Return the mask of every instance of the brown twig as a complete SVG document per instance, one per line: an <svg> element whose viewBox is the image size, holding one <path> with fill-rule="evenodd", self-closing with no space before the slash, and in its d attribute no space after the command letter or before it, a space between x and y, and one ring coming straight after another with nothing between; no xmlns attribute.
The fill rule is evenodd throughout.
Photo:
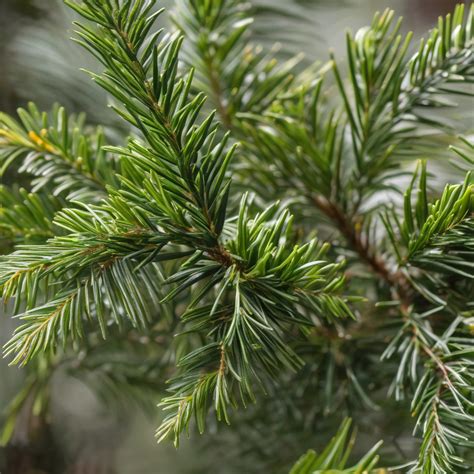
<svg viewBox="0 0 474 474"><path fill-rule="evenodd" d="M311 196L312 203L333 222L351 247L375 274L388 284L397 299L400 299L402 305L405 309L410 306L411 300L408 281L402 273L398 271L392 271L382 256L377 254L376 250L372 246L367 238L364 239L361 233L354 224L354 219L348 217L344 213L338 206L329 200L321 196Z"/></svg>

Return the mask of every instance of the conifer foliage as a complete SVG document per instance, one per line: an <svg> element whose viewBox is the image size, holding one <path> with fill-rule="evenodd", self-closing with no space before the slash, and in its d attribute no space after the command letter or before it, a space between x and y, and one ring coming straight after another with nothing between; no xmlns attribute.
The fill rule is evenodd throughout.
<svg viewBox="0 0 474 474"><path fill-rule="evenodd" d="M372 25L346 37L347 57L345 66L334 58L317 68L297 59L284 62L252 42L250 9L240 0L177 0L172 15L174 32L156 29L163 12L154 0L65 0L80 15L75 39L102 63L101 73L90 72L91 78L111 96L112 107L133 131L122 145L107 144L103 130L89 127L59 106L44 114L33 105L18 111L18 118L0 115L0 171L14 176L20 186L1 186L0 231L5 255L0 260L0 293L20 322L4 351L11 361L43 376L27 378L27 389L42 391L52 370L83 347L89 348L80 365L81 373L98 373L114 399L126 395L137 401L158 396L169 373L173 373L160 404L165 414L156 438L178 440L195 425L202 434L211 415L232 425L242 406L284 403L272 395L285 374L298 384L307 366L315 380L311 403L323 405L326 398L354 398L373 410L382 388L398 401L408 400L419 445L417 459L404 459L412 473L458 472L468 468L474 444L474 220L473 177L474 149L467 124L446 119L456 97L471 97L474 78L474 11L459 5L416 47L389 10L375 16ZM378 464L378 443L352 468L347 468L351 448L349 419L322 453L307 452L290 472L367 472ZM440 155L458 178L437 193L428 156L438 154L441 146L447 149ZM122 362L112 373L103 370L108 360L125 351L136 356L136 372ZM2 440L7 442L26 391L13 401ZM344 395L336 394L339 385L349 387Z"/></svg>

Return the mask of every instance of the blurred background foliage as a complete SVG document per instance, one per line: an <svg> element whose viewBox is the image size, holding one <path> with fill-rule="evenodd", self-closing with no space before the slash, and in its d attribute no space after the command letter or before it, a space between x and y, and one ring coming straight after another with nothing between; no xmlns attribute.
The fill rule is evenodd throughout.
<svg viewBox="0 0 474 474"><path fill-rule="evenodd" d="M51 393L49 426L56 444L53 451L39 443L26 449L39 450L48 460L45 465L69 466L68 472L80 474L110 473L125 474L246 473L281 472L305 450L327 441L332 434L319 419L316 431L310 407L306 407L307 419L300 419L293 414L302 409L292 405L290 394L295 387L280 388L272 396L289 399L282 411L275 412L271 404L239 413L243 422L232 430L214 428L214 433L202 438L196 436L181 446L178 453L169 445L156 446L153 435L157 420L141 415L118 418L105 409L82 381L69 376L66 369L59 369L49 385ZM102 90L92 84L88 76L79 72L79 68L95 69L92 58L70 40L72 13L58 0L0 0L0 110L12 113L29 100L35 101L41 109L48 109L55 102L59 102L70 111L86 111L90 123L106 124L111 140L122 125L106 107L107 99ZM418 36L433 24L437 17L451 10L457 1L447 0L254 0L255 26L255 41L269 46L279 42L281 54L287 56L304 52L308 61L327 59L329 47L343 56L345 28L354 30L368 23L375 11L390 7L405 18L404 29L414 31ZM399 451L405 455L410 454L412 439L397 431L397 418L404 416L402 407L393 408L390 420L372 413L369 425L378 427L377 432L360 430L360 450L383 437L392 448L384 453L386 462L396 462ZM17 368L8 368L6 362L0 360L0 414L26 374ZM15 322L0 317L0 344L5 343L12 331ZM16 455L15 449L0 449L0 472L4 472L5 457ZM262 436L266 420L272 420L275 431L270 437ZM172 0L162 0L163 6L172 6ZM26 443L19 433L16 444ZM473 120L471 113L466 119ZM311 390L310 386L300 390Z"/></svg>

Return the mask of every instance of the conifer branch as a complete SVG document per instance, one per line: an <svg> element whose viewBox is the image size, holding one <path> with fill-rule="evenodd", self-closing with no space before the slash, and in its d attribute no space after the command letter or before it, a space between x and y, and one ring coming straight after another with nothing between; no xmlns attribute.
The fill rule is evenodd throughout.
<svg viewBox="0 0 474 474"><path fill-rule="evenodd" d="M55 365L68 358L70 343L87 355L75 365L76 375L86 377L89 369L99 374L98 393L107 400L123 390L124 400L143 401L140 395L162 389L162 380L172 372L168 395L161 400L166 416L157 431L157 439L173 438L176 446L194 422L203 433L210 412L229 424L234 409L255 402L265 391L281 402L274 385L284 379L297 386L309 374L298 394L285 395L290 401L311 391L312 414L333 413L357 398L357 406L376 408L375 393L394 374L393 391L397 400L409 398L421 446L413 473L453 472L468 464L462 449L472 449L472 324L474 232L472 165L472 145L466 138L455 143L456 165L466 175L462 183L448 184L439 196L430 191L427 164L420 162L399 206L380 200L382 192L401 190L396 180L408 174L399 162L435 144L433 132L453 133L445 124L422 113L454 105L448 98L473 95L466 87L474 81L472 8L467 16L462 5L441 21L412 56L410 52L411 36L399 35L400 25L390 10L376 16L371 26L347 36L347 78L333 58L318 71L313 67L301 72L296 60L279 64L272 53L250 45L250 13L239 0L179 0L173 20L183 36L154 30L160 14L153 0L66 0L84 20L77 24L78 41L103 64L103 71L90 76L115 99L113 109L139 132L123 146L106 146L101 129L92 132L60 108L43 115L33 106L19 112L19 121L0 116L0 162L3 170L14 166L22 176L33 175L32 192L3 187L0 192L6 204L0 211L0 228L18 247L0 259L0 295L5 302L12 298L21 323L4 349L14 363L27 364L34 372L46 360L45 388ZM378 443L356 466L346 467L351 445L348 420L322 454L307 453L291 472L337 469L352 472L372 469L377 462ZM351 264L363 263L370 271L372 299L387 310L353 315L352 303L361 299L345 296L345 256ZM139 353L136 372L121 361L113 374L106 366L115 341L125 353L137 336L151 352L130 349ZM315 211L336 235L334 248L313 238L301 241L301 233L312 235ZM229 177L233 158L241 159L233 169L241 184L256 191L239 199ZM350 288L363 295L368 282L351 272ZM20 396L12 410L4 440L10 435L17 409L26 399ZM295 207L294 216L278 202L267 206L276 196ZM206 92L217 112L206 112ZM373 362L389 341L381 365ZM157 367L151 380L149 360ZM295 230L295 217L303 217Z"/></svg>
<svg viewBox="0 0 474 474"><path fill-rule="evenodd" d="M178 0L172 15L172 20L185 39L183 51L183 60L189 65L196 68L195 88L207 93L225 128L239 134L238 114L243 113L260 114L267 110L279 95L286 92L295 81L294 67L301 61L302 57L298 55L293 59L280 64L276 60L274 52L266 52L258 45L251 45L248 40L251 26L253 22L251 6L241 0L220 0L204 3L193 0ZM199 62L194 61L198 56Z"/></svg>
<svg viewBox="0 0 474 474"><path fill-rule="evenodd" d="M327 118L320 117L322 81L308 80L292 100L288 93L289 83L283 86L286 95L279 96L278 88L272 88L271 101L253 114L234 97L219 98L218 102L227 104L227 112L240 120L233 125L235 133L241 137L246 148L256 155L247 166L254 182L256 169L262 176L262 187L272 183L274 189L291 188L303 189L311 204L324 213L341 233L352 250L389 284L394 284L406 292L407 283L399 272L389 270L390 264L374 253L376 242L369 242L370 228L365 238L361 232L365 220L360 211L361 206L375 191L386 188L382 182L396 173L387 174L393 167L393 156L416 145L420 138L413 135L413 126L403 126L417 111L417 106L441 106L434 93L446 83L469 83L472 79L472 8L466 20L463 9L461 5L432 31L428 45L423 41L417 53L410 59L407 54L411 39L411 33L404 38L398 34L402 21L393 24L394 12L388 10L376 16L371 26L353 38L347 37L349 76L353 94L351 99L335 62L332 63L352 137L352 147L356 167L352 176L346 176L347 188L357 193L353 198L342 191L340 180L344 178L341 156L344 152L343 124L330 113ZM239 62L226 64L226 58L245 55L246 32L252 22L238 1L225 5L217 2L210 10L191 1L181 1L176 7L175 22L188 39L188 47L194 52L184 57L190 61L198 53L204 65L209 63L206 58L211 58L220 73L202 68L199 85L209 81L211 91L217 75L238 98L241 89L248 91L261 85L254 75L254 67L248 71L247 87L231 86L232 74L238 75L242 69ZM269 67L266 79L269 89L272 79L278 80L278 74ZM318 150L317 140L331 144L329 149ZM436 56L430 54L437 43L441 45ZM296 172L296 179L288 179L288 174ZM260 118L263 111L268 115L268 120ZM299 170L294 168L295 161L301 165ZM222 120L229 124L229 117ZM279 172L275 177L275 165ZM322 194L314 194L317 188ZM401 77L397 82L392 77ZM265 159L262 167L262 152ZM418 116L420 122L427 123Z"/></svg>
<svg viewBox="0 0 474 474"><path fill-rule="evenodd" d="M27 110L18 108L19 122L5 114L0 114L0 174L2 174L18 160L22 159L21 166L17 167L18 171L33 176L32 191L36 192L45 187L56 196L63 196L69 200L97 201L106 196L105 186L116 184L115 174L118 170L113 160L105 154L102 148L105 143L104 134L100 128L91 133L84 130L84 116L69 116L64 108L57 106L49 113L39 111L34 104L30 103Z"/></svg>
<svg viewBox="0 0 474 474"><path fill-rule="evenodd" d="M14 362L27 362L41 350L54 347L68 338L78 341L83 337L83 316L96 319L104 336L108 320L105 314L108 308L115 323L120 325L126 317L135 328L146 326L148 312L143 299L155 300L159 288L142 272L164 260L181 261L181 268L170 275L163 284L173 286L162 302L173 300L184 291L193 288L194 296L182 318L191 331L198 332L205 343L181 359L182 370L171 388L174 394L162 402L171 412L159 432L161 438L173 434L176 442L194 415L201 429L214 397L218 418L227 419L226 410L238 390L244 402L254 398L252 385L259 381L258 369L276 377L279 367L298 368L301 362L284 336L288 327L302 332L313 323L310 316L327 320L352 316L345 298L339 295L344 282L341 270L344 262L332 263L325 256L329 248L315 240L296 246L291 231L292 216L275 204L251 219L247 198L242 199L236 224L226 216L230 184L227 171L234 150L219 135L213 112L201 121L200 114L205 99L203 95L192 97L190 91L193 75L178 77L179 52L182 40L175 35L156 42L161 33L149 34L160 12L151 13L154 2L147 1L104 3L98 0L66 2L83 17L96 23L99 27L80 24L79 41L101 61L106 69L101 75L92 74L94 80L122 104L114 108L123 118L142 131L144 141L132 138L126 147L102 147L103 151L120 155L120 186L114 183L107 187L108 197L99 204L60 211L54 222L66 231L66 235L53 238L44 245L20 248L5 259L0 275L0 286L4 298L26 292L24 322L6 347L6 354L15 354ZM35 285L45 280L52 293L41 306L37 301ZM225 315L216 326L215 318L224 311ZM55 290L67 281L67 287Z"/></svg>
<svg viewBox="0 0 474 474"><path fill-rule="evenodd" d="M393 228L388 217L384 218L387 234L393 245L396 258L383 256L379 249L381 242L374 234L373 209L367 210L367 203L378 191L395 189L388 181L403 175L394 158L416 154L423 142L421 137L430 130L447 128L441 122L423 117L420 108L453 106L441 97L453 94L473 95L463 86L473 81L473 9L465 16L464 6L460 5L433 29L428 40L422 42L415 56L409 57L410 34L404 38L398 33L402 22L393 23L393 12L388 11L376 16L371 26L347 37L349 88L345 83L339 68L333 58L331 63L342 104L343 116L337 110L324 111L323 79L302 81L290 94L288 84L281 95L276 94L264 110L252 113L232 97L239 97L239 88L226 98L226 112L237 118L232 122L232 131L242 139L245 151L250 151L244 171L255 188L279 192L286 188L289 196L298 199L299 192L328 219L344 238L348 247L385 283L398 303L402 319L409 322L414 308L419 305L418 293L430 304L442 305L456 316L456 310L440 297L440 292L452 291L452 285L447 286L442 274L451 274L460 279L472 279L472 266L460 256L470 256L472 201L472 178L467 174L464 185L448 186L440 200L429 208L424 167L421 173L419 198L414 211L410 200L414 179L405 194L405 220L402 226L394 212L392 217L399 229ZM243 21L237 40L233 42L232 18L236 19L237 3L216 10L214 16L199 12L192 1L181 1L176 20L181 31L189 37L189 47L203 59L211 52L215 67L225 67L219 91L226 90L234 71L240 71L240 63L227 64L220 53L229 45L234 51L233 57L241 55L245 47L245 30L251 20ZM448 456L441 467L435 463L443 449L443 443L428 441L433 432L426 425L423 431L424 442L430 444L430 456L422 468L424 472L435 472L453 465L457 458ZM423 359L433 362L442 373L441 384L447 383L446 368L428 343L419 342ZM250 73L245 90L257 88L259 83ZM407 322L411 337L418 341L418 328ZM212 68L207 67L209 87L215 91ZM434 250L441 242L451 242L440 252ZM456 152L467 161L464 152L457 147ZM441 275L429 276L427 270ZM401 246L409 247L405 255ZM426 451L419 456L421 464ZM200 74L207 75L204 66Z"/></svg>

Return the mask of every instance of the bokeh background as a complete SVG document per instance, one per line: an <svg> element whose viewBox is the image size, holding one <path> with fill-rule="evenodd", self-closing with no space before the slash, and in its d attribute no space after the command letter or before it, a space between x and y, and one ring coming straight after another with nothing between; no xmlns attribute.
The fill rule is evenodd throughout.
<svg viewBox="0 0 474 474"><path fill-rule="evenodd" d="M170 445L156 445L153 434L159 420L137 415L125 421L109 414L85 385L60 372L54 378L52 388L51 418L52 434L57 444L55 452L45 451L44 455L67 459L68 471L74 474L114 473L125 474L243 473L260 472L258 457L272 456L269 451L246 453L239 448L240 438L225 430L217 436L210 435L204 439L195 436L176 452ZM46 110L55 102L60 102L70 110L85 111L90 123L107 123L110 134L122 126L107 108L107 97L78 68L95 68L92 58L70 40L73 15L57 0L0 0L0 110L11 113L31 99ZM438 16L451 10L456 2L452 0L255 0L257 38L264 43L282 42L284 55L304 51L309 60L327 59L329 47L344 55L344 32L347 27L354 30L368 23L375 12L390 7L405 18L404 30L413 30L418 37L435 22ZM8 361L0 361L0 414L21 382L23 371L8 366ZM299 444L283 442L277 449L288 450L288 457L302 453L318 441L308 438ZM0 344L5 343L12 331L15 323L0 313ZM0 474L11 474L4 469L6 456L13 454L0 447ZM410 442L401 436L397 440L400 450L411 450ZM396 414L394 414L392 435L396 437ZM365 434L368 443L378 434ZM161 1L164 6L171 6L173 1ZM280 466L274 466L274 472L279 472ZM279 9L280 13L268 9Z"/></svg>

